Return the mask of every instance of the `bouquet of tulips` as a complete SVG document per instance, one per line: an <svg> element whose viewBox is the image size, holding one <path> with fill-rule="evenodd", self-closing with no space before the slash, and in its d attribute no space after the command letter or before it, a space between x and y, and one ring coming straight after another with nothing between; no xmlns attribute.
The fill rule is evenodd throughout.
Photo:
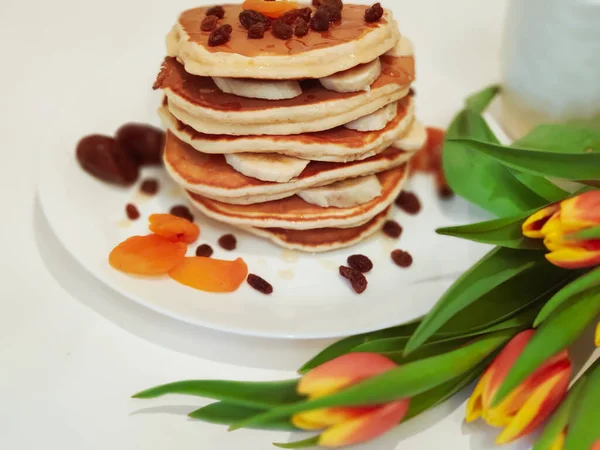
<svg viewBox="0 0 600 450"><path fill-rule="evenodd" d="M492 245L493 249L456 281L426 316L407 324L343 339L324 350L301 368L299 378L272 382L247 382L203 380L177 382L140 392L135 398L150 398L173 393L206 397L217 401L191 413L190 417L239 429L243 427L283 430L308 430L317 435L297 443L275 444L283 448L340 447L367 441L435 406L479 380L466 407L466 421L482 420L501 429L496 443L506 443L543 428L534 450L600 450L600 359L576 380L569 349L600 317L600 131L569 125L543 125L509 146L501 145L482 115L499 90L495 85L469 97L449 128L443 150L443 168L449 184L456 193L501 218L465 226L440 229L439 233ZM596 345L600 347L600 323L596 329Z"/></svg>

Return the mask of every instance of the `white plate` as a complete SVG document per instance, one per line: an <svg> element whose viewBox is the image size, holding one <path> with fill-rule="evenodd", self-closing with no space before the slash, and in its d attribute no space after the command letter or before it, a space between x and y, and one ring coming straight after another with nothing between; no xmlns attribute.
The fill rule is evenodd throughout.
<svg viewBox="0 0 600 450"><path fill-rule="evenodd" d="M45 138L40 153L39 197L51 227L67 250L95 277L131 299L154 310L189 323L246 335L301 339L335 337L369 331L413 319L427 311L455 278L485 252L485 247L434 234L435 227L466 223L480 218L461 200L443 202L437 199L431 181L425 177L416 178L410 188L417 192L423 203L423 212L413 218L395 210L395 216L405 229L402 238L396 242L380 235L354 248L316 256L285 251L267 241L200 217L201 239L215 248L215 257L225 259L244 257L250 270L274 284L275 293L267 297L244 285L235 293L220 295L203 293L180 285L167 278L154 280L140 279L121 274L107 264L108 253L119 242L132 235L147 233L146 218L151 213L168 211L171 206L182 202L182 197L160 169L144 172L158 176L161 182L161 193L154 199L144 198L133 189L122 189L103 184L82 171L76 163L74 149L78 138L89 133L111 133L127 120L159 124L155 111L161 97L149 90L164 52L162 37L173 17L161 17L157 12L152 21L140 21L145 26L128 31L128 36L110 35L110 39L95 40L85 35L81 44L87 51L75 54L58 48L47 63L56 68L56 89L48 92L47 102L39 106L47 110L47 122L39 125L35 131ZM462 99L452 82L440 77L434 67L421 68L417 92L418 114L426 124L446 124ZM369 287L363 295L356 295L336 271L354 253L366 254L374 261L375 269L368 275ZM407 250L415 257L411 269L400 269L391 262L390 253L395 247ZM234 231L240 244L235 252L224 252L216 244L219 235ZM124 205L130 201L138 205L143 217L132 226L125 226Z"/></svg>

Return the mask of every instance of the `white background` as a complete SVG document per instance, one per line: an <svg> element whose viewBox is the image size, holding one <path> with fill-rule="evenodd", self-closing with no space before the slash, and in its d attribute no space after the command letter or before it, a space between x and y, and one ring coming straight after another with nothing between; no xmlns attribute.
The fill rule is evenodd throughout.
<svg viewBox="0 0 600 450"><path fill-rule="evenodd" d="M270 449L272 441L287 442L304 436L253 431L226 432L225 428L187 420L186 413L205 403L198 399L173 397L158 401L134 401L128 397L138 390L161 383L190 378L222 378L260 380L289 378L300 364L326 345L327 341L291 342L241 338L188 326L152 313L105 288L76 264L51 234L36 199L37 152L49 151L45 144L70 125L53 119L55 111L70 108L84 120L98 99L112 96L114 83L127 83L130 89L146 90L151 85L163 48L163 38L180 10L198 4L192 1L108 0L94 2L62 0L31 2L4 0L0 3L0 53L3 57L0 81L2 88L0 190L2 208L0 234L0 450L49 448L73 450L110 449L178 450L195 449ZM505 2L472 0L389 1L402 28L415 42L417 53L419 102L434 102L440 91L450 89L435 116L448 119L466 94L498 79L500 44ZM463 426L463 396L409 423L380 440L363 447L374 450L411 449L490 449L494 434L482 426ZM115 95L113 111L107 111L101 124L91 120L81 133L109 131L126 121L135 120L139 111L156 107L154 103L139 105ZM154 48L156 58L134 73L119 71L119 64L133 52ZM61 92L77 89L81 92L79 104L59 102ZM91 71L104 73L106 84L87 86L84 79ZM82 54L95 64L77 64ZM526 441L505 449L527 448Z"/></svg>

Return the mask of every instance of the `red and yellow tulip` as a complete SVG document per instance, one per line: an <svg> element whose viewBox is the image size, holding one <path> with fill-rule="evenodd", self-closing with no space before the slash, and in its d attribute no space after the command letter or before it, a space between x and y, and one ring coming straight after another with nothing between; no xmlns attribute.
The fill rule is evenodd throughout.
<svg viewBox="0 0 600 450"><path fill-rule="evenodd" d="M545 420L560 403L567 391L571 374L571 364L567 351L563 351L546 362L533 373L517 388L498 405L492 406L494 395L512 367L531 339L535 331L527 330L514 337L491 364L478 383L468 403L466 417L468 423L482 417L489 425L504 428L495 442L499 444L508 443L533 431Z"/></svg>
<svg viewBox="0 0 600 450"><path fill-rule="evenodd" d="M309 430L324 430L319 439L319 446L332 448L355 444L370 440L383 434L402 421L409 407L410 399L404 399L383 405L375 405L355 407L341 407L322 409L304 412L293 416L292 421L298 428ZM382 355L370 353L351 353L337 358L314 369L305 375L298 384L298 392L313 399L338 392L353 385L397 367L395 363Z"/></svg>
<svg viewBox="0 0 600 450"><path fill-rule="evenodd" d="M600 226L600 190L588 192L549 206L535 213L524 222L522 229L524 236L536 239L544 238L544 245L551 251L546 256L549 261L557 266L572 269L595 266L600 264L600 239L576 239L569 234Z"/></svg>

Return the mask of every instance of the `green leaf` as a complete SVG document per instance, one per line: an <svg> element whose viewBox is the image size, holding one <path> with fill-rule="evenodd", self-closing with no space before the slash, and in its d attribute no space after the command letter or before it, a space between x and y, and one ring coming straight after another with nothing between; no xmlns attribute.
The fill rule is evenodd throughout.
<svg viewBox="0 0 600 450"><path fill-rule="evenodd" d="M522 183L538 195L551 203L560 201L570 196L570 193L560 188L544 177L514 170L512 172L515 177Z"/></svg>
<svg viewBox="0 0 600 450"><path fill-rule="evenodd" d="M221 402L217 402L199 409L189 414L191 418L210 423L228 426L256 415L265 412L265 408L256 408L244 406L236 403ZM287 419L278 419L277 421L262 425L257 429L289 431L297 431L298 429Z"/></svg>
<svg viewBox="0 0 600 450"><path fill-rule="evenodd" d="M475 112L475 113L482 114L486 110L488 106L500 91L501 89L499 85L492 85L468 97L465 102L467 108Z"/></svg>
<svg viewBox="0 0 600 450"><path fill-rule="evenodd" d="M541 310L535 321L534 326L537 327L551 316L556 311L567 303L574 297L590 289L600 286L600 267L581 276L563 288L552 297Z"/></svg>
<svg viewBox="0 0 600 450"><path fill-rule="evenodd" d="M600 312L600 287L580 294L577 299L549 319L536 331L531 340L520 355L504 380L499 387L493 400L493 405L497 405L531 374L547 360L565 349L575 341L592 322Z"/></svg>
<svg viewBox="0 0 600 450"><path fill-rule="evenodd" d="M287 449L295 449L308 448L318 446L319 440L319 435L311 438L300 441L289 443L274 443L273 445L280 448Z"/></svg>
<svg viewBox="0 0 600 450"><path fill-rule="evenodd" d="M435 231L439 234L456 237L476 242L490 244L508 248L530 250L537 250L544 249L543 241L539 239L531 239L524 236L522 230L522 225L528 217L537 212L539 207L510 217L461 226L441 228Z"/></svg>
<svg viewBox="0 0 600 450"><path fill-rule="evenodd" d="M443 149L443 169L450 186L458 195L498 216L509 216L544 205L548 202L521 183L510 170L490 157L475 150L468 146L452 141L458 138L469 138L498 144L498 141L483 118L472 110L467 109L460 112L449 127Z"/></svg>
<svg viewBox="0 0 600 450"><path fill-rule="evenodd" d="M341 340L333 344L324 350L305 364L299 371L302 374L306 373L312 369L324 363L334 359L344 354L348 353L354 348L362 344L371 340L392 337L402 336L407 337L415 331L421 321L421 317L417 319L395 327L364 334L352 336Z"/></svg>
<svg viewBox="0 0 600 450"><path fill-rule="evenodd" d="M588 372L588 380L584 387L573 412L573 416L569 423L569 428L565 441L564 450L590 450L594 444L600 441L600 422L599 418L600 392L600 364L596 363Z"/></svg>
<svg viewBox="0 0 600 450"><path fill-rule="evenodd" d="M341 406L354 406L385 403L404 398L413 397L467 373L509 340L515 334L510 331L504 331L483 337L467 345L449 353L422 360L409 363L362 382L336 393L326 396L293 404L276 407L265 413L240 422L229 429L236 429L264 423L268 423L278 418L287 417L300 412L314 409Z"/></svg>
<svg viewBox="0 0 600 450"><path fill-rule="evenodd" d="M545 427L543 432L531 450L551 450L553 444L557 438L565 429L568 425L574 406L581 400L580 395L588 377L584 374L569 391L567 398L562 403L552 416Z"/></svg>
<svg viewBox="0 0 600 450"><path fill-rule="evenodd" d="M600 226L596 226L598 227L593 227L582 230L577 232L569 233L565 235L565 239L570 240L583 240L600 239Z"/></svg>
<svg viewBox="0 0 600 450"><path fill-rule="evenodd" d="M452 143L463 146L474 152L488 156L510 168L543 176L548 176L572 180L580 180L584 179L595 180L600 180L600 151L581 153L575 153L569 152L561 153L513 146L507 147L477 139L459 139L451 139ZM498 180L503 187L502 181Z"/></svg>
<svg viewBox="0 0 600 450"><path fill-rule="evenodd" d="M133 398L145 399L154 398L169 394L178 394L204 397L252 407L266 407L299 401L302 397L296 393L298 379L272 382L246 382L215 380L194 380L171 383L146 390L134 395Z"/></svg>
<svg viewBox="0 0 600 450"><path fill-rule="evenodd" d="M600 151L600 131L596 129L569 124L545 124L537 127L524 137L514 142L512 146L516 148L525 148L557 153L570 153L579 154L589 152Z"/></svg>
<svg viewBox="0 0 600 450"><path fill-rule="evenodd" d="M423 321L408 343L405 352L410 353L426 342L430 337L441 329L454 316L492 290L508 280L532 268L537 264L548 263L544 260L543 255L532 252L526 252L498 247L490 252L460 277L444 294Z"/></svg>

